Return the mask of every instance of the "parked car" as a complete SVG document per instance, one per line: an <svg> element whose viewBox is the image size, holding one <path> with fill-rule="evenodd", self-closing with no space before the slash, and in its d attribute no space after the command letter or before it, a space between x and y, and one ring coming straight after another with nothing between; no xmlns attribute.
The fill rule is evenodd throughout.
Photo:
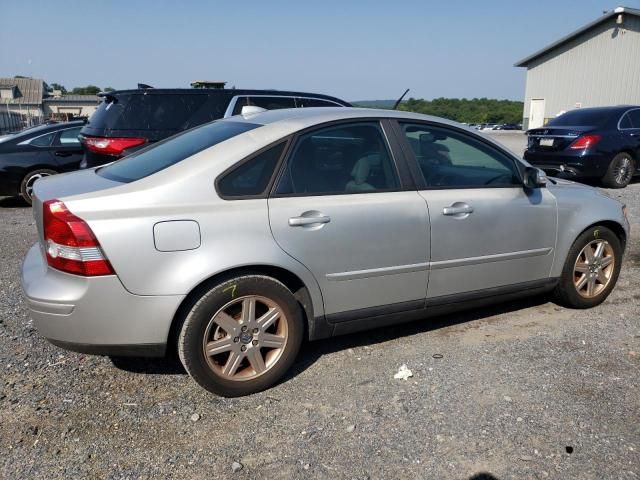
<svg viewBox="0 0 640 480"><path fill-rule="evenodd" d="M81 139L85 153L81 168L88 168L109 163L153 143L190 128L218 119L240 114L243 110L256 111L262 109L270 110L287 108L352 106L349 103L334 97L319 94L271 90L211 89L164 89L143 88L134 90L114 91L104 95L104 99L81 132Z"/></svg>
<svg viewBox="0 0 640 480"><path fill-rule="evenodd" d="M0 139L0 196L22 196L27 203L31 204L31 198L33 185L38 179L58 173L71 171L78 169L83 153L78 137L84 122L72 122L48 124L29 128L16 134L6 136Z"/></svg>
<svg viewBox="0 0 640 480"><path fill-rule="evenodd" d="M626 188L634 175L640 174L640 106L617 106L613 107L583 108L570 111L550 120L544 127L528 130L528 146L523 157L532 164L551 174L573 178L584 178L599 179L602 185L611 188Z"/></svg>
<svg viewBox="0 0 640 480"><path fill-rule="evenodd" d="M517 124L511 124L507 123L509 124L501 124L494 127L494 130L505 130L510 131L517 130L521 130L521 126Z"/></svg>
<svg viewBox="0 0 640 480"><path fill-rule="evenodd" d="M624 206L590 187L563 180L551 180L494 141L447 120L406 112L366 109L314 108L273 111L212 122L175 136L110 165L36 182L33 208L41 241L26 254L21 281L38 331L56 345L81 352L116 355L163 355L175 349L187 371L205 389L228 397L247 394L271 387L292 365L304 339L314 340L543 292L552 292L558 302L573 308L598 306L610 293L618 277L629 230Z"/></svg>

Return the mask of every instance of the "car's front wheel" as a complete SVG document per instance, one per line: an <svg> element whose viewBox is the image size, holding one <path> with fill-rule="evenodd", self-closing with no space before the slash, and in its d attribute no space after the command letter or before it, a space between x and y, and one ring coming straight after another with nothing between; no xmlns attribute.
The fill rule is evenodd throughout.
<svg viewBox="0 0 640 480"><path fill-rule="evenodd" d="M624 188L629 184L635 172L635 163L633 158L627 152L623 152L616 155L612 160L605 175L602 180L603 186L611 188Z"/></svg>
<svg viewBox="0 0 640 480"><path fill-rule="evenodd" d="M187 314L178 338L178 354L186 370L196 382L209 391L223 396L232 397L254 393L268 388L277 382L292 365L300 349L304 330L302 310L291 292L281 283L273 278L257 275L246 275L223 282L202 295Z"/></svg>
<svg viewBox="0 0 640 480"><path fill-rule="evenodd" d="M623 248L619 239L611 230L603 226L594 226L579 235L570 249L558 284L554 292L554 296L558 303L573 308L588 308L593 307L603 302L615 286L621 266Z"/></svg>

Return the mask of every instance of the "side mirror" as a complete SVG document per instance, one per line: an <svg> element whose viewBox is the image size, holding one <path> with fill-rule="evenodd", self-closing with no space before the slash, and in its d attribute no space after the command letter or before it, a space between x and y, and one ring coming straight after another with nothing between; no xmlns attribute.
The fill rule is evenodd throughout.
<svg viewBox="0 0 640 480"><path fill-rule="evenodd" d="M524 186L527 188L538 188L546 186L547 182L547 177L545 173L540 169L533 167L526 167L524 175Z"/></svg>

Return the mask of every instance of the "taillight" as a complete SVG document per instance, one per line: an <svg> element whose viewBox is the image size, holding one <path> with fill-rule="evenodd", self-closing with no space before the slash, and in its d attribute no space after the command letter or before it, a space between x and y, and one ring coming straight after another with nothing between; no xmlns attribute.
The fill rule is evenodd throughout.
<svg viewBox="0 0 640 480"><path fill-rule="evenodd" d="M120 156L124 150L144 144L147 140L144 138L111 138L99 137L81 136L82 140L89 150L93 152L109 155Z"/></svg>
<svg viewBox="0 0 640 480"><path fill-rule="evenodd" d="M87 223L70 212L60 200L48 200L43 205L43 217L44 237L46 245L46 255L48 266L69 273L85 276L98 276L115 274L113 269L101 250L100 245Z"/></svg>
<svg viewBox="0 0 640 480"><path fill-rule="evenodd" d="M570 145L569 149L586 149L594 146L601 140L601 136L596 134L589 135L583 135L579 137Z"/></svg>

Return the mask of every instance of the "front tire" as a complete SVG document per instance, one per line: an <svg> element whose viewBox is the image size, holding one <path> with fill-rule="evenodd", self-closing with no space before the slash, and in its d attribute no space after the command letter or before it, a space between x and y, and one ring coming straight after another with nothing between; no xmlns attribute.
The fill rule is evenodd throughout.
<svg viewBox="0 0 640 480"><path fill-rule="evenodd" d="M617 281L621 266L623 250L619 238L609 229L603 226L595 226L589 228L577 238L570 249L558 284L554 292L554 297L557 303L572 308L584 309L593 307L603 302L613 289Z"/></svg>
<svg viewBox="0 0 640 480"><path fill-rule="evenodd" d="M629 184L635 172L635 163L633 158L627 152L623 152L616 155L612 160L605 175L602 179L603 186L611 188L624 188Z"/></svg>
<svg viewBox="0 0 640 480"><path fill-rule="evenodd" d="M41 178L57 174L59 172L49 169L40 169L29 172L24 178L21 183L20 188L20 196L30 205L32 205L32 200L33 186L35 182Z"/></svg>
<svg viewBox="0 0 640 480"><path fill-rule="evenodd" d="M202 295L187 314L178 338L178 351L181 362L192 378L206 390L222 396L233 397L246 395L264 390L275 384L292 365L300 349L304 330L303 315L299 304L287 287L273 278L257 275L246 275L223 282Z"/></svg>

